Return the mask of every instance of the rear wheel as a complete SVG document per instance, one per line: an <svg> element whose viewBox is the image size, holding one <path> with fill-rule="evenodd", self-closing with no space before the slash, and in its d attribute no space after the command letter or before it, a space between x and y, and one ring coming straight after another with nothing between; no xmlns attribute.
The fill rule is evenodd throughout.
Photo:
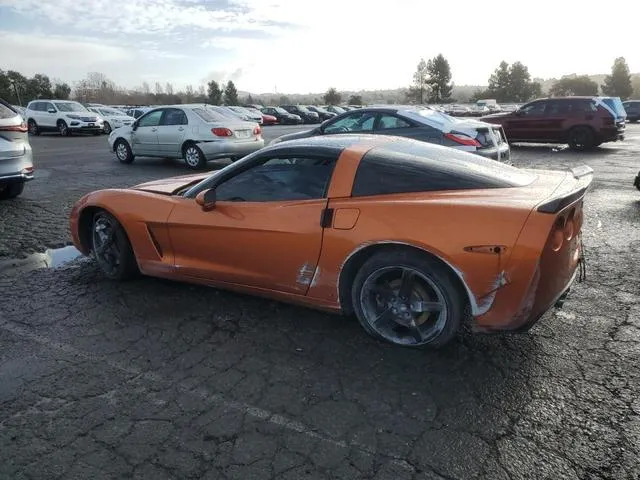
<svg viewBox="0 0 640 480"><path fill-rule="evenodd" d="M570 148L574 150L581 151L589 150L595 147L596 141L595 134L591 128L587 127L574 127L569 133L568 143Z"/></svg>
<svg viewBox="0 0 640 480"><path fill-rule="evenodd" d="M121 163L125 164L129 164L133 162L135 158L131 149L129 145L126 141L122 139L118 139L115 144L114 148L116 156Z"/></svg>
<svg viewBox="0 0 640 480"><path fill-rule="evenodd" d="M183 149L183 156L186 164L188 168L199 170L204 169L206 165L206 159L202 151L197 145L191 143L186 145Z"/></svg>
<svg viewBox="0 0 640 480"><path fill-rule="evenodd" d="M29 134L36 136L40 134L40 132L37 124L33 119L29 119L28 124L28 130Z"/></svg>
<svg viewBox="0 0 640 480"><path fill-rule="evenodd" d="M94 254L98 265L101 271L109 278L113 280L125 280L134 277L139 272L135 256L129 240L123 228L117 220L111 215L104 211L97 212L93 218L92 233L92 251Z"/></svg>
<svg viewBox="0 0 640 480"><path fill-rule="evenodd" d="M12 199L18 196L23 192L24 188L24 182L13 182L5 185L4 187L0 187L0 200Z"/></svg>
<svg viewBox="0 0 640 480"><path fill-rule="evenodd" d="M441 347L453 339L459 330L464 314L464 295L456 283L452 273L435 260L415 252L404 250L390 251L377 253L364 263L355 277L352 292L352 303L357 317L364 329L371 335L397 345L412 347Z"/></svg>

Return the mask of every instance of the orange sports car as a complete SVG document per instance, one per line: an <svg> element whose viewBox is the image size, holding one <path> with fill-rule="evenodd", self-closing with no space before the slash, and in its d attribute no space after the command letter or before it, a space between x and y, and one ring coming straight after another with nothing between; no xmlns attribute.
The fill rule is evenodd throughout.
<svg viewBox="0 0 640 480"><path fill-rule="evenodd" d="M582 264L581 235L584 195L592 180L593 170L586 166L568 171L523 170L454 149L397 137L344 135L293 140L265 148L212 174L184 176L145 183L128 189L105 189L88 194L78 201L71 213L71 229L75 245L86 255L93 254L101 270L111 279L126 279L138 273L230 289L345 314L355 314L367 333L398 345L439 347L452 339L469 314L475 331L526 330L554 305L561 305Z"/></svg>

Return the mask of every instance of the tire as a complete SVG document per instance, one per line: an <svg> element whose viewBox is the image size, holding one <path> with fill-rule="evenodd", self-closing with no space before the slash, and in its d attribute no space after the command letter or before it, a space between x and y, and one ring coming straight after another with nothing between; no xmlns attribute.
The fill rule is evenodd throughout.
<svg viewBox="0 0 640 480"><path fill-rule="evenodd" d="M457 335L464 317L466 302L465 297L452 272L439 262L427 256L410 250L397 248L376 253L364 263L355 276L351 293L351 298L355 313L364 330L373 337L401 346L439 348L448 343Z"/></svg>
<svg viewBox="0 0 640 480"><path fill-rule="evenodd" d="M183 148L183 157L188 168L196 170L203 170L206 166L206 159L203 153L200 148L196 145L192 143L187 143Z"/></svg>
<svg viewBox="0 0 640 480"><path fill-rule="evenodd" d="M12 199L18 196L23 192L24 188L24 182L13 182L8 184L0 190L0 200Z"/></svg>
<svg viewBox="0 0 640 480"><path fill-rule="evenodd" d="M594 131L588 127L583 126L581 127L575 127L569 131L568 142L570 149L577 151L584 151L593 149L597 143Z"/></svg>
<svg viewBox="0 0 640 480"><path fill-rule="evenodd" d="M57 129L61 136L71 136L71 131L68 127L65 121L61 120L59 120L56 124Z"/></svg>
<svg viewBox="0 0 640 480"><path fill-rule="evenodd" d="M119 161L124 164L130 164L134 161L135 157L128 143L123 139L118 139L115 143L114 150Z"/></svg>
<svg viewBox="0 0 640 480"><path fill-rule="evenodd" d="M134 277L138 275L139 271L136 259L130 242L123 228L117 220L110 214L105 211L99 211L94 215L92 224L91 237L91 249L98 265L103 274L108 278L112 280L126 280Z"/></svg>
<svg viewBox="0 0 640 480"><path fill-rule="evenodd" d="M29 119L28 122L28 131L30 135L36 136L40 135L40 131L38 126L34 119Z"/></svg>
<svg viewBox="0 0 640 480"><path fill-rule="evenodd" d="M104 124L103 129L105 134L110 134L112 130L110 125L109 123L105 121Z"/></svg>

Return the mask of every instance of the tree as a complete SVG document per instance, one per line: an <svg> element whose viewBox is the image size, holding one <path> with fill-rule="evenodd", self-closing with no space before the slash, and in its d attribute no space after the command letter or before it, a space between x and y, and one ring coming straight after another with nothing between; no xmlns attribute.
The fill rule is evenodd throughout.
<svg viewBox="0 0 640 480"><path fill-rule="evenodd" d="M185 86L185 93L186 101L187 103L191 103L193 99L194 95L193 85L189 84Z"/></svg>
<svg viewBox="0 0 640 480"><path fill-rule="evenodd" d="M207 86L207 90L208 102L213 105L222 105L222 91L219 85L215 80L211 80Z"/></svg>
<svg viewBox="0 0 640 480"><path fill-rule="evenodd" d="M348 105L361 105L363 104L362 100L362 96L358 95L353 95L349 98L348 103Z"/></svg>
<svg viewBox="0 0 640 480"><path fill-rule="evenodd" d="M450 98L453 86L451 83L451 71L449 63L443 55L441 53L427 62L426 70L428 74L428 78L426 82L430 90L429 98L429 102L436 103L441 103L446 101Z"/></svg>
<svg viewBox="0 0 640 480"><path fill-rule="evenodd" d="M229 105L233 106L238 104L238 93L236 88L233 82L229 79L225 88L224 95L224 101L225 105Z"/></svg>
<svg viewBox="0 0 640 480"><path fill-rule="evenodd" d="M329 105L336 105L340 103L342 98L340 93L333 87L332 87L327 90L323 97L325 103Z"/></svg>
<svg viewBox="0 0 640 480"><path fill-rule="evenodd" d="M527 67L520 62L514 62L511 66L503 60L494 72L489 79L489 86L485 92L478 92L474 95L476 99L483 98L494 98L499 102L525 102L533 98L541 96L542 91L540 83L532 81Z"/></svg>
<svg viewBox="0 0 640 480"><path fill-rule="evenodd" d="M564 76L553 84L549 93L553 96L571 96L576 95L583 96L597 95L599 86L596 82L590 79L588 75L577 76L576 74L571 76Z"/></svg>
<svg viewBox="0 0 640 480"><path fill-rule="evenodd" d="M33 78L29 79L27 82L27 91L26 95L29 99L40 98L51 98L52 94L52 86L49 78L47 75L39 74L35 74Z"/></svg>
<svg viewBox="0 0 640 480"><path fill-rule="evenodd" d="M56 84L53 92L53 96L55 99L68 100L72 89L70 87L67 83L58 83L59 84Z"/></svg>
<svg viewBox="0 0 640 480"><path fill-rule="evenodd" d="M166 94L169 95L173 95L174 93L174 91L172 83L168 82L166 82L165 89Z"/></svg>
<svg viewBox="0 0 640 480"><path fill-rule="evenodd" d="M413 85L411 86L406 94L408 100L422 104L424 103L424 98L427 87L428 74L427 69L427 64L424 59L421 59L413 76Z"/></svg>
<svg viewBox="0 0 640 480"><path fill-rule="evenodd" d="M251 94L248 94L248 95L245 100L245 105L250 105L255 103L253 98Z"/></svg>
<svg viewBox="0 0 640 480"><path fill-rule="evenodd" d="M291 101L289 97L285 95L281 95L279 98L279 105L286 105L291 104Z"/></svg>
<svg viewBox="0 0 640 480"><path fill-rule="evenodd" d="M612 74L605 77L605 82L602 86L602 92L606 95L619 97L624 100L630 97L633 93L633 87L631 81L631 77L629 68L624 57L616 58L612 67Z"/></svg>
<svg viewBox="0 0 640 480"><path fill-rule="evenodd" d="M155 82L155 94L158 96L163 94L163 90L161 85L160 82Z"/></svg>
<svg viewBox="0 0 640 480"><path fill-rule="evenodd" d="M148 96L150 93L150 87L148 83L149 82L144 81L142 84L142 91L145 96Z"/></svg>

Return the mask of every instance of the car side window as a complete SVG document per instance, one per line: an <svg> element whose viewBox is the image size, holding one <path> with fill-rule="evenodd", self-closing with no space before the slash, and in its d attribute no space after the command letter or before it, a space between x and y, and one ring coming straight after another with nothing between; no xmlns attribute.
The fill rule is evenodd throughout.
<svg viewBox="0 0 640 480"><path fill-rule="evenodd" d="M47 112L52 109L54 110L58 110L54 107L53 103L47 102L43 104L45 105L44 106L43 111Z"/></svg>
<svg viewBox="0 0 640 480"><path fill-rule="evenodd" d="M544 111L545 115L560 115L565 114L569 112L569 104L567 101L559 100L554 101L546 102L546 106Z"/></svg>
<svg viewBox="0 0 640 480"><path fill-rule="evenodd" d="M329 182L338 157L326 156L288 156L286 157L270 158L259 164L239 173L216 187L216 201L257 202L267 202L321 199L325 197Z"/></svg>
<svg viewBox="0 0 640 480"><path fill-rule="evenodd" d="M163 114L164 110L155 110L140 118L138 125L138 127L148 127L159 126L161 118Z"/></svg>
<svg viewBox="0 0 640 480"><path fill-rule="evenodd" d="M324 127L324 133L335 133L358 132L372 131L376 114L372 112L355 112L330 123Z"/></svg>
<svg viewBox="0 0 640 480"><path fill-rule="evenodd" d="M546 105L546 102L536 102L523 106L520 110L524 116L540 116L544 114Z"/></svg>
<svg viewBox="0 0 640 480"><path fill-rule="evenodd" d="M386 130L404 128L409 128L412 126L409 122L398 117L394 115L386 114L380 115L376 129L379 130Z"/></svg>
<svg viewBox="0 0 640 480"><path fill-rule="evenodd" d="M187 125L188 123L187 117L184 111L180 109L173 108L165 110L162 120L161 125L165 126L174 125Z"/></svg>

